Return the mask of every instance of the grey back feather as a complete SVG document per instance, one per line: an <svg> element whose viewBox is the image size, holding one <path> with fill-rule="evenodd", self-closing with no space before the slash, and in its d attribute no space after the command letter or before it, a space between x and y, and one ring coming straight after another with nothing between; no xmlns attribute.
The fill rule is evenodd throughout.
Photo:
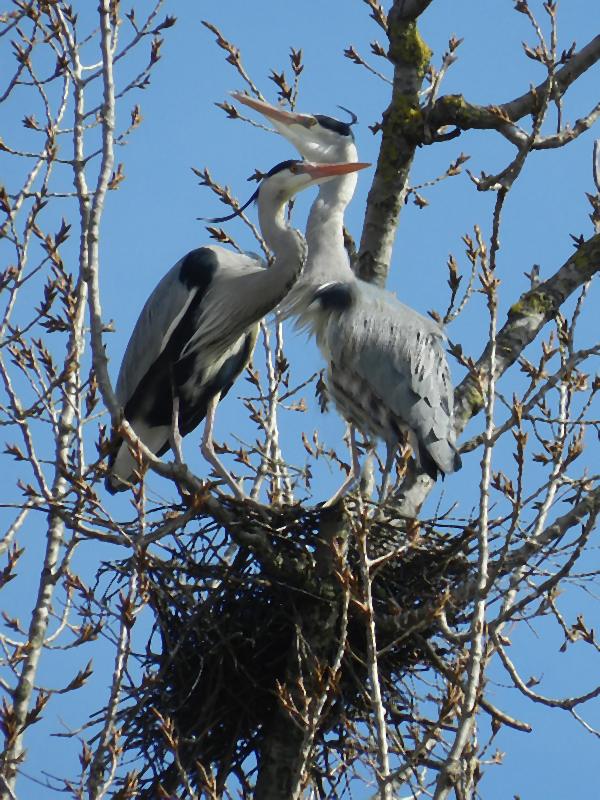
<svg viewBox="0 0 600 800"><path fill-rule="evenodd" d="M125 352L116 384L116 396L123 407L132 396L141 380L161 353L168 339L168 335L173 329L193 299L197 289L191 290L178 279L183 258L164 275L146 301L134 328Z"/></svg>
<svg viewBox="0 0 600 800"><path fill-rule="evenodd" d="M132 396L140 382L165 347L172 333L199 292L203 293L197 331L185 348L182 355L192 350L203 355L203 359L209 365L216 349L220 355L225 351L233 338L237 341L244 332L232 310L232 293L228 290L228 277L250 276L254 270L263 273L264 265L259 259L249 256L243 256L215 246L201 249L218 257L218 267L214 273L210 271L211 263L207 261L206 268L208 273L206 287L186 283L181 280L181 268L187 256L178 261L159 282L146 301L130 338L117 379L116 395L123 407ZM245 295L238 289L237 294L241 303ZM231 331L226 335L229 320ZM215 258L213 268L217 263Z"/></svg>
<svg viewBox="0 0 600 800"><path fill-rule="evenodd" d="M457 467L453 410L453 392L444 348L445 336L440 326L402 303L393 294L356 279L350 285L354 301L346 308L338 310L334 308L325 313L309 309L299 321L313 329L322 352L335 371L355 376L359 385L369 389L374 398L397 422L413 431L419 441L443 472L452 472ZM395 434L391 425L387 438L394 440ZM370 428L367 417L361 427ZM371 430L380 436L381 431Z"/></svg>

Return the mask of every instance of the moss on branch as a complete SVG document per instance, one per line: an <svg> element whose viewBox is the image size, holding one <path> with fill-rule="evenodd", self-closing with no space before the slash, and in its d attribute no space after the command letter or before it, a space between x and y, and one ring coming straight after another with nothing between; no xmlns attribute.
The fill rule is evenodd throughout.
<svg viewBox="0 0 600 800"><path fill-rule="evenodd" d="M473 416L483 409L485 402L483 395L479 389L471 383L467 388L464 397L464 405L468 408L469 416Z"/></svg>
<svg viewBox="0 0 600 800"><path fill-rule="evenodd" d="M389 123L393 129L397 130L402 137L409 141L420 141L422 136L424 121L423 113L418 102L418 97L401 94L395 97L389 112Z"/></svg>
<svg viewBox="0 0 600 800"><path fill-rule="evenodd" d="M431 51L420 35L415 20L402 17L401 3L395 3L388 16L389 57L394 65L393 91L390 105L383 115L381 147L376 172L367 203L367 210L358 260L358 274L364 279L381 286L385 285L397 227L416 147L423 140L424 120L419 101L419 92L431 58Z"/></svg>
<svg viewBox="0 0 600 800"><path fill-rule="evenodd" d="M559 310L563 303L581 286L600 272L600 234L596 234L588 240L580 243L577 249L558 271L547 280L525 293L510 308L506 322L498 333L496 341L496 373L499 378L519 357L527 345L533 341L544 326ZM476 378L469 374L455 390L455 410L457 429L462 431L469 419L479 413L483 404ZM485 374L489 368L490 347L489 342L476 364L476 368Z"/></svg>
<svg viewBox="0 0 600 800"><path fill-rule="evenodd" d="M553 314L555 310L555 299L543 291L533 290L523 295L516 303L511 306L508 315L509 320L513 319L519 315L524 316L541 316L546 317Z"/></svg>
<svg viewBox="0 0 600 800"><path fill-rule="evenodd" d="M432 52L419 33L416 21L407 21L392 16L388 29L390 45L388 55L394 64L412 67L421 81L424 76L431 59Z"/></svg>
<svg viewBox="0 0 600 800"><path fill-rule="evenodd" d="M431 128L438 128L447 125L454 125L462 130L475 129L491 129L500 130L503 126L515 123L526 115L534 113L538 110L540 98L544 96L548 88L548 78L535 87L511 101L496 105L479 106L468 102L462 95L448 95L440 97L433 106L428 115L428 123ZM596 36L585 46L571 57L554 75L555 99L560 96L585 72L600 60L600 36ZM408 53L410 48L400 48L399 52Z"/></svg>
<svg viewBox="0 0 600 800"><path fill-rule="evenodd" d="M512 121L501 106L480 106L469 103L461 94L450 94L439 98L434 105L428 116L428 121L431 126L436 127L450 124L459 127L464 130L471 129L498 129Z"/></svg>

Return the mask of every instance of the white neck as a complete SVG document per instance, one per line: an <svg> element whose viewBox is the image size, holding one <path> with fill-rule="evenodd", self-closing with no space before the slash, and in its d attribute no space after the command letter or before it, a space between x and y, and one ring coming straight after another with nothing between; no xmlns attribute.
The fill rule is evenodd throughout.
<svg viewBox="0 0 600 800"><path fill-rule="evenodd" d="M303 275L303 282L322 283L334 280L346 280L353 277L344 243L343 234L344 215L346 208L353 196L357 181L357 173L350 173L323 184L316 199L311 208L306 229L306 239L308 247L307 263Z"/></svg>
<svg viewBox="0 0 600 800"><path fill-rule="evenodd" d="M264 240L274 256L274 262L269 269L258 275L261 285L260 289L263 293L261 299L271 308L278 304L298 278L306 260L306 244L302 236L288 224L285 218L285 206L281 206L273 215L273 204L265 197L262 202L259 194L258 209L259 223Z"/></svg>

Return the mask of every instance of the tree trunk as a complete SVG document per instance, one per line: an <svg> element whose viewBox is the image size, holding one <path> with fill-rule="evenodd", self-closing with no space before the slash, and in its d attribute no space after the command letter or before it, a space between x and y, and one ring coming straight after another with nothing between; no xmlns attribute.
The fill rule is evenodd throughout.
<svg viewBox="0 0 600 800"><path fill-rule="evenodd" d="M311 591L303 591L296 606L296 640L288 655L285 682L278 690L279 702L270 729L265 730L259 758L259 770L254 800L278 800L299 798L306 783L306 768L310 758L315 734L321 725L323 708L340 665L345 643L348 591L343 578L349 529L343 502L333 508L322 511L320 535L316 553L315 585Z"/></svg>

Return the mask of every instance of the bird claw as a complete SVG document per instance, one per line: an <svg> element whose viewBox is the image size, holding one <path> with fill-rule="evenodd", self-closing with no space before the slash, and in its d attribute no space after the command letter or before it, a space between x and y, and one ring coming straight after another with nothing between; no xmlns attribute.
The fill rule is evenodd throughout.
<svg viewBox="0 0 600 800"><path fill-rule="evenodd" d="M236 499L243 501L248 499L248 497L241 487L222 463L216 454L212 445L203 441L201 448L202 455L211 465L215 474L223 480L226 485L230 487Z"/></svg>
<svg viewBox="0 0 600 800"><path fill-rule="evenodd" d="M360 477L360 462L358 449L356 441L356 434L354 426L349 424L350 452L352 461L352 465L349 473L344 481L335 494L323 504L322 508L327 508L336 504L349 489L351 485L355 483Z"/></svg>

